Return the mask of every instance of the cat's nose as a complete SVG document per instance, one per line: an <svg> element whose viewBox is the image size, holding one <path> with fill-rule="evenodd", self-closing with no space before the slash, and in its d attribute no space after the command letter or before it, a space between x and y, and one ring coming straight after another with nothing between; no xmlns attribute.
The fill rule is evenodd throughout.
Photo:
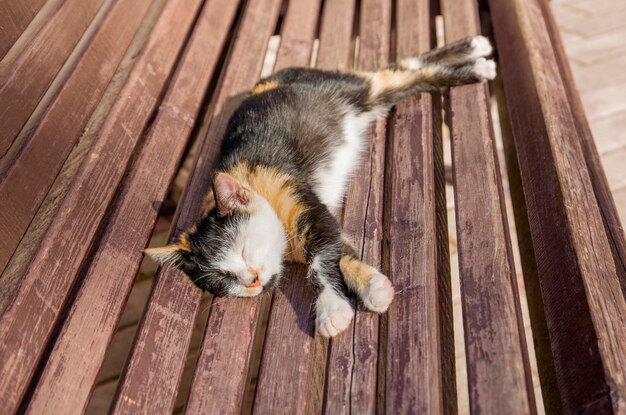
<svg viewBox="0 0 626 415"><path fill-rule="evenodd" d="M247 288L251 288L258 287L261 285L261 282L259 278L257 276L254 281L246 286Z"/></svg>

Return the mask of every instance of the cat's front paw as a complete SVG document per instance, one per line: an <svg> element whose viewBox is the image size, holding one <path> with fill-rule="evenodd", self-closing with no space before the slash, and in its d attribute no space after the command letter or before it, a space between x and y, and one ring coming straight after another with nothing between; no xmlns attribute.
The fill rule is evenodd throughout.
<svg viewBox="0 0 626 415"><path fill-rule="evenodd" d="M331 337L335 336L349 327L354 315L354 311L351 305L347 300L336 293L332 289L326 288L320 294L316 302L316 326L321 335L325 337Z"/></svg>
<svg viewBox="0 0 626 415"><path fill-rule="evenodd" d="M391 282L386 276L378 272L376 274L370 277L368 288L365 288L361 294L361 299L366 308L377 313L383 313L387 311L394 297L395 292Z"/></svg>

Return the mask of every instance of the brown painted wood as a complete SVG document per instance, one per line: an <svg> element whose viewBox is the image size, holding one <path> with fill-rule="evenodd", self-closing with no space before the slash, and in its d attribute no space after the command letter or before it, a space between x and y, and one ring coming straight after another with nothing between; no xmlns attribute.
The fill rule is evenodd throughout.
<svg viewBox="0 0 626 415"><path fill-rule="evenodd" d="M150 0L127 2L122 1L115 4L95 35L89 47L39 123L36 129L14 163L6 173L0 184L0 273L3 271L50 188L64 162L82 133L84 127L114 74L125 52L150 5Z"/></svg>
<svg viewBox="0 0 626 415"><path fill-rule="evenodd" d="M350 70L352 63L354 51L352 45L353 23L356 10L356 0L329 0L324 3L320 25L319 44L318 55L316 61L316 66L320 68L327 69Z"/></svg>
<svg viewBox="0 0 626 415"><path fill-rule="evenodd" d="M437 255L437 234L433 134L432 96L426 94L397 106L393 119L394 123L389 166L390 174L388 194L389 202L388 257L391 277L398 291L389 312L387 345L386 392L386 413L443 413L448 404L444 404L443 399L457 399L453 389L443 389L449 386L449 379L444 381L442 343L445 332L440 325L451 320L443 320L439 315L440 309ZM403 1L398 4L397 15L397 58L413 56L430 49L430 18L429 1ZM446 350L453 351L453 346L448 344Z"/></svg>
<svg viewBox="0 0 626 415"><path fill-rule="evenodd" d="M143 256L142 249L150 236L158 214L155 204L164 202L169 185L175 174L202 102L234 18L238 3L229 0L211 3L203 10L181 63L148 136L103 237L98 250L51 354L28 409L29 413L41 413L47 411L58 413L68 413L86 408L92 388L121 314ZM186 4L191 13L194 9L191 4ZM81 352L88 349L88 354Z"/></svg>
<svg viewBox="0 0 626 415"><path fill-rule="evenodd" d="M626 411L626 380L623 369L626 365L626 308L609 242L590 176L580 135L539 1L490 1L497 43L506 46L499 49L505 90L522 177L542 294L564 411L570 413L584 411L598 413Z"/></svg>
<svg viewBox="0 0 626 415"><path fill-rule="evenodd" d="M144 128L154 110L161 92L176 60L176 56L194 19L196 8L183 7L177 1L168 5L120 95L101 131L97 141L85 160L43 241L40 248L24 277L14 300L8 307L0 322L0 371L3 375L0 379L0 399L9 413L16 408L52 331L54 324L75 281L103 218L120 182Z"/></svg>
<svg viewBox="0 0 626 415"><path fill-rule="evenodd" d="M600 158L584 109L581 99L577 91L573 75L560 36L559 31L549 6L545 0L540 1L547 28L557 61L576 125L577 130L581 138L581 143L594 190L612 250L614 261L624 296L626 296L626 239L623 225L621 223L615 204Z"/></svg>
<svg viewBox="0 0 626 415"><path fill-rule="evenodd" d="M248 363L241 361L242 357L236 353L245 353L243 358L250 359L253 338L258 329L258 302L255 301L254 312L248 331L237 335L240 340L247 348L233 350L229 342L224 342L224 337L231 338L228 333L241 331L239 327L245 324L237 316L221 315L211 315L207 327L207 335L203 344L187 408L187 413L216 413L238 411L242 401L248 375ZM305 66L309 63L313 39L315 35L319 3L314 1L297 1L289 4L283 25L276 67L285 67L294 65ZM311 299L306 299L304 291L291 281L282 289L274 294L274 312L281 310L278 323L280 331L291 330L292 318L300 322L299 326L304 330L309 316L308 309L295 312L285 307L289 301L302 307L308 307ZM295 375L297 371L272 372L271 378L274 383L262 388L270 396L274 385L286 377L289 387L280 392L290 396L290 391L297 391L297 386L306 381L306 376L287 376L288 374ZM244 364L236 364L236 372L232 379L226 383L214 374L225 369L232 373L228 362L235 360ZM292 268L286 277L296 281L302 281L302 268L298 273ZM279 353L290 348L283 344L274 350ZM218 299L216 308L229 306ZM289 341L297 344L301 341L297 335ZM219 329L219 335L208 336ZM273 327L277 324L275 319L269 326ZM313 353L313 347L309 347L309 353ZM299 363L294 361L294 367L298 367ZM292 404L298 403L287 398ZM307 330L312 333L312 326ZM306 351L301 359L306 357Z"/></svg>
<svg viewBox="0 0 626 415"><path fill-rule="evenodd" d="M563 413L554 366L554 362L549 337L543 302L540 291L535 255L529 228L527 211L518 163L504 90L502 77L500 74L491 84L493 96L497 99L500 130L503 145L508 185L515 222L515 239L517 243L520 255L520 260L524 281L524 291L526 296L537 368L541 387L541 396L545 412L549 414L558 414Z"/></svg>
<svg viewBox="0 0 626 415"><path fill-rule="evenodd" d="M0 159L4 156L18 133L23 126L59 70L77 43L102 4L104 0L68 0L61 5L18 58L0 81Z"/></svg>
<svg viewBox="0 0 626 415"><path fill-rule="evenodd" d="M313 370L315 346L314 341L315 330L312 311L312 292L306 281L307 267L293 265L286 269L281 289L274 292L259 372L254 403L254 412L262 414L274 411L279 407L287 413L306 413L311 408L307 398L309 384ZM287 11L281 33L281 42L274 71L293 66L309 66L313 43L316 34L320 9L320 1L301 0L290 2Z"/></svg>
<svg viewBox="0 0 626 415"><path fill-rule="evenodd" d="M34 0L16 1L4 0L0 2L0 60L4 57L7 52L22 33L47 0Z"/></svg>
<svg viewBox="0 0 626 415"><path fill-rule="evenodd" d="M375 413L378 405L377 379L379 359L379 316L359 307L352 324L347 330L331 340L327 367L324 410L326 414L343 413ZM346 196L343 218L343 230L364 261L382 270L383 206L385 160L386 120L381 120L371 127L369 134L369 143L358 166ZM363 1L360 7L360 46L356 66L359 70L374 70L386 66L389 61L392 12L391 2Z"/></svg>
<svg viewBox="0 0 626 415"><path fill-rule="evenodd" d="M450 89L448 102L453 160L453 171L461 288L470 406L472 413L536 413L532 381L519 300L516 277L499 166L488 98L487 83L464 86ZM447 1L441 1L447 42L452 42L467 36L479 34L477 5L472 1Z"/></svg>
<svg viewBox="0 0 626 415"><path fill-rule="evenodd" d="M171 410L187 354L187 346L193 327L193 322L199 309L201 293L186 276L170 268L165 268L156 275L153 291L136 339L134 348L120 383L113 409L114 413L136 413L138 408L149 413ZM212 127L203 143L193 174L178 210L174 236L199 218L202 200L210 184L211 167L232 108L232 101L235 95L252 87L260 72L268 39L274 30L281 2L275 0L259 0L248 3L234 41L227 69L223 76L221 89L214 101ZM239 331L256 320L256 301L233 301L220 308L218 300L213 303L211 310L212 324L220 325L216 315L233 317L239 321ZM217 377L213 380L227 382L234 378L238 369L234 362L246 364L247 360L243 353L237 354L245 345L234 340L224 344L224 348L232 345L235 360L221 363L230 368L222 372L230 374L226 377ZM229 338L231 333L217 336L221 339ZM232 333L232 339L236 339L239 333ZM222 396L226 400L232 396Z"/></svg>

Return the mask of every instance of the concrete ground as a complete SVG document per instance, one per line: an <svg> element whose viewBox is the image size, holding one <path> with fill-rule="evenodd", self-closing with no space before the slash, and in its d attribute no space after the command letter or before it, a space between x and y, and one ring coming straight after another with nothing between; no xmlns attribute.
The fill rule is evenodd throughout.
<svg viewBox="0 0 626 415"><path fill-rule="evenodd" d="M626 223L626 25L626 0L553 0L551 3L580 94L591 126L607 177L619 212L622 224Z"/></svg>

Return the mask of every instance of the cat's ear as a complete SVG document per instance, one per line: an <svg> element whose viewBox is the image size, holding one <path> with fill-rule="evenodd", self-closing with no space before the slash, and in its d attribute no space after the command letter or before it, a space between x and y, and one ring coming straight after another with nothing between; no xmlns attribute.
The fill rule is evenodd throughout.
<svg viewBox="0 0 626 415"><path fill-rule="evenodd" d="M176 244L173 244L155 248L148 248L143 251L149 256L157 262L162 265L174 265L180 262L183 258L183 251L188 251L187 247L183 246L180 242Z"/></svg>
<svg viewBox="0 0 626 415"><path fill-rule="evenodd" d="M249 192L241 183L227 173L220 172L216 174L213 180L213 191L218 212L220 216L228 215L238 208L245 208L249 202Z"/></svg>

